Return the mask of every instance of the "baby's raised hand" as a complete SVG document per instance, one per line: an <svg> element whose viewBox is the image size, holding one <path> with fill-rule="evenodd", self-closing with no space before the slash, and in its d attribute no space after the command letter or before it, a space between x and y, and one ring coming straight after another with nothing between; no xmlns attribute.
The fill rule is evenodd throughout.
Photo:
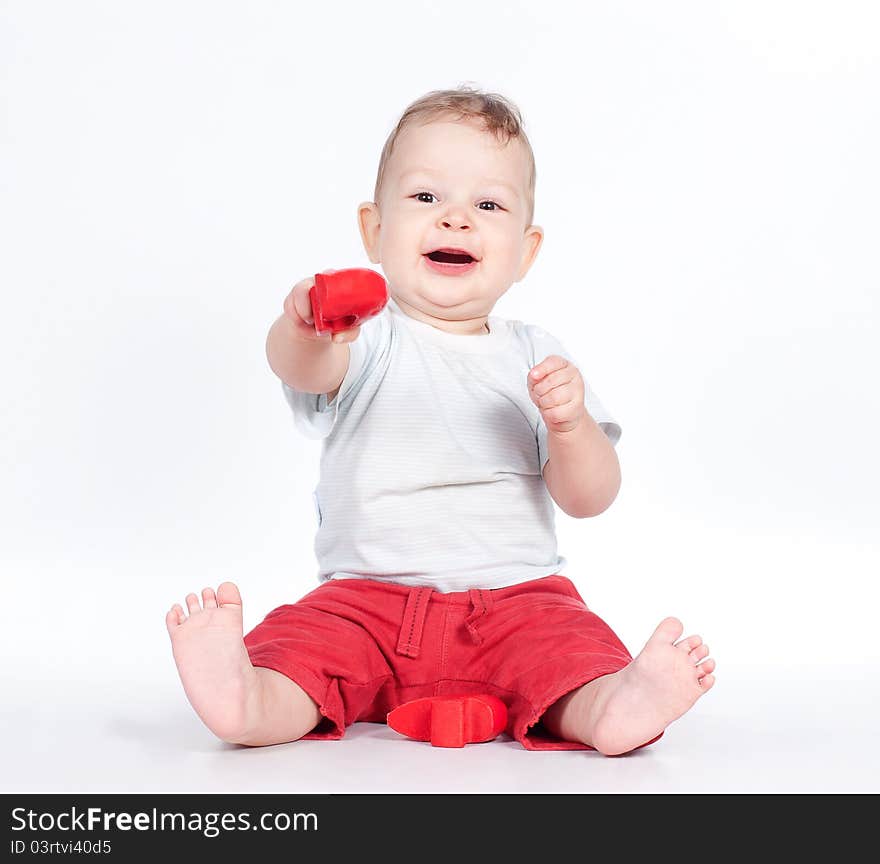
<svg viewBox="0 0 880 864"><path fill-rule="evenodd" d="M285 299L283 305L284 315L293 323L297 336L307 341L331 341L331 335L329 331L321 332L316 331L310 296L310 290L315 284L315 276L310 276L297 283ZM359 335L360 326L356 326L349 329L332 334L332 341L336 343L353 342Z"/></svg>
<svg viewBox="0 0 880 864"><path fill-rule="evenodd" d="M576 366L561 356L550 355L530 370L527 379L529 395L533 402L538 408L549 432L569 432L578 425L586 412L584 401L585 389L582 377Z"/></svg>

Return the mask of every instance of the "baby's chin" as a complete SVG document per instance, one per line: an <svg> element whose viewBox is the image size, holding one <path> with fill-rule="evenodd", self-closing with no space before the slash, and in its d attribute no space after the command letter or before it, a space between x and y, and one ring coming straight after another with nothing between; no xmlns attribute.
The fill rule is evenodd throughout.
<svg viewBox="0 0 880 864"><path fill-rule="evenodd" d="M439 291L435 289L399 289L389 282L388 286L389 294L402 308L413 307L428 314L443 312L443 317L449 319L459 318L463 320L472 317L474 302L479 300L479 295L474 291L464 292L460 290ZM458 309L460 314L455 314Z"/></svg>

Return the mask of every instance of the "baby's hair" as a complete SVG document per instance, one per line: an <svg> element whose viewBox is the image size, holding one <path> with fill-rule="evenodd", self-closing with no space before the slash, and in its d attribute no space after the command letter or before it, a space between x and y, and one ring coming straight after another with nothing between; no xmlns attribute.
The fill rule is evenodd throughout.
<svg viewBox="0 0 880 864"><path fill-rule="evenodd" d="M525 132L521 113L517 106L501 94L483 91L461 84L456 90L448 89L431 91L410 104L405 110L386 141L380 159L374 193L374 201L378 203L387 163L391 156L396 140L405 127L412 122L427 123L447 115L453 115L456 120L472 119L482 121L484 131L495 135L498 140L505 145L513 138L519 138L524 144L529 160L528 211L527 225L533 224L536 171L533 150Z"/></svg>

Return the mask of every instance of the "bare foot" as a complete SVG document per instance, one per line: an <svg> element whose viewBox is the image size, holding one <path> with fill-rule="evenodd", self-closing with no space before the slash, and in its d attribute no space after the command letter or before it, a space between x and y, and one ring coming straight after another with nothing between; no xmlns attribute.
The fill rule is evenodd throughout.
<svg viewBox="0 0 880 864"><path fill-rule="evenodd" d="M227 741L234 741L247 731L249 718L254 712L254 701L259 699L260 689L256 671L251 663L243 641L242 601L237 585L226 581L218 587L216 595L212 588L202 590L203 609L196 594L187 594L188 618L178 603L166 614L166 625L171 638L173 654L187 698L201 719L215 735Z"/></svg>
<svg viewBox="0 0 880 864"><path fill-rule="evenodd" d="M707 658L709 650L699 636L690 636L677 642L683 631L683 625L677 618L669 617L661 622L640 653L628 666L616 673L600 677L581 688L586 697L580 727L587 730L584 741L605 755L616 755L628 752L658 736L668 725L688 711L700 696L713 687L715 661Z"/></svg>

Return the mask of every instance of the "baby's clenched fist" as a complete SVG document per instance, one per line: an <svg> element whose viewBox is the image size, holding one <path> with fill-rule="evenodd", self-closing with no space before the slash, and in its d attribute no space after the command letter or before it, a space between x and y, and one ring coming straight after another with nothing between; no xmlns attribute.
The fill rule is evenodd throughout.
<svg viewBox="0 0 880 864"><path fill-rule="evenodd" d="M567 432L573 430L580 422L586 412L584 401L585 389L583 379L577 367L566 359L557 355L550 355L530 370L527 379L528 389L530 397L539 410L549 432Z"/></svg>

